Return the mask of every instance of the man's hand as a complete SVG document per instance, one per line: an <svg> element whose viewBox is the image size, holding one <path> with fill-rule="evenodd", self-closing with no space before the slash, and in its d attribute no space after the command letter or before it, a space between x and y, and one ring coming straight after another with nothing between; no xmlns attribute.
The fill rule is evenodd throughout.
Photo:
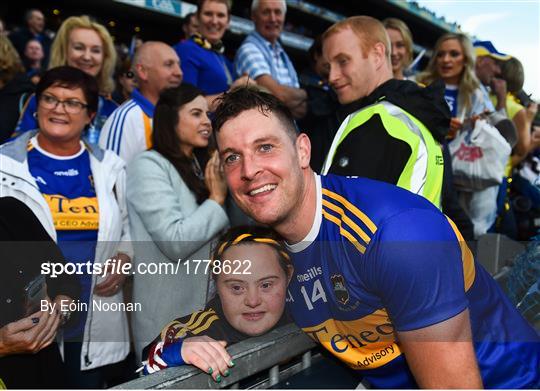
<svg viewBox="0 0 540 391"><path fill-rule="evenodd" d="M228 376L229 372L229 367L233 366L231 358L225 348L227 344L225 341L217 341L207 336L187 338L182 342L181 355L185 363L193 365L212 376L218 383L221 379L221 375Z"/></svg>
<svg viewBox="0 0 540 391"><path fill-rule="evenodd" d="M50 345L54 340L59 324L60 318L58 313L55 309L51 315L48 311L39 311L29 316L8 324L0 328L0 357L8 355L27 353L33 354Z"/></svg>
<svg viewBox="0 0 540 391"><path fill-rule="evenodd" d="M105 280L95 285L94 289L94 293L97 295L107 297L114 295L120 291L124 283L127 276L122 273L116 273L117 270L122 270L122 264L131 262L130 258L127 254L119 253L113 258L118 261L114 264L108 264L105 273L106 277L107 276Z"/></svg>
<svg viewBox="0 0 540 391"><path fill-rule="evenodd" d="M505 80L498 78L494 77L491 81L491 88L493 92L497 98L497 102L496 109L498 110L505 109L506 107L507 85Z"/></svg>
<svg viewBox="0 0 540 391"><path fill-rule="evenodd" d="M228 91L241 87L249 87L256 86L257 82L246 74L244 74L233 82L230 87Z"/></svg>
<svg viewBox="0 0 540 391"><path fill-rule="evenodd" d="M289 108L296 119L302 118L307 113L307 92L303 89L286 86L280 84L267 74L265 74L258 77L256 81L258 85L265 88Z"/></svg>
<svg viewBox="0 0 540 391"><path fill-rule="evenodd" d="M398 332L398 338L408 364L420 388L444 388L448 389L457 388L479 389L483 386L472 341L472 336L469 317L469 310L465 311L443 322L417 330L402 332Z"/></svg>

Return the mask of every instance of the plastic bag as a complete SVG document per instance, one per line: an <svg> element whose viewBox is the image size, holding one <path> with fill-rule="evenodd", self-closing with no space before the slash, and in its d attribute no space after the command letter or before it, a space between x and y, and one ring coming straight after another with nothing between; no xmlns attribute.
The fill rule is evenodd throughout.
<svg viewBox="0 0 540 391"><path fill-rule="evenodd" d="M454 184L458 190L473 191L482 190L501 183L504 175L506 165L511 152L511 148L507 141L502 137L498 130L484 119L477 119L473 130L465 131L461 131L448 145L452 161L452 167L454 180Z"/></svg>

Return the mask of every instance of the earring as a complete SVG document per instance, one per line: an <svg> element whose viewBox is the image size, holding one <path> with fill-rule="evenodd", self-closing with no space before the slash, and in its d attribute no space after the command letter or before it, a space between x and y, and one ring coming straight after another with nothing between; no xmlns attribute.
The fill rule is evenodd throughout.
<svg viewBox="0 0 540 391"><path fill-rule="evenodd" d="M32 115L35 120L39 119L38 118L38 114L36 110Z"/></svg>

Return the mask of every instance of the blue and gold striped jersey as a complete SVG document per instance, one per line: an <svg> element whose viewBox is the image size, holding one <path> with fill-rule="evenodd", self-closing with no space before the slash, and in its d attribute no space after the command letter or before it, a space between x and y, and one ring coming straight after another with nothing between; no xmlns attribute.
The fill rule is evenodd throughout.
<svg viewBox="0 0 540 391"><path fill-rule="evenodd" d="M304 241L290 246L296 271L289 287L288 304L295 321L307 334L348 365L357 370L375 388L416 388L417 384L408 367L395 332L420 329L452 318L468 308L477 356L485 388L531 388L540 382L540 338L512 306L491 276L476 262L454 224L426 199L392 185L363 178L351 178L329 175L316 177L318 194L317 213L311 230Z"/></svg>
<svg viewBox="0 0 540 391"><path fill-rule="evenodd" d="M77 264L89 262L94 262L99 225L99 207L93 180L91 169L89 152L81 141L81 150L76 155L65 157L53 155L40 147L36 135L28 142L28 164L29 170L49 207L56 232L58 244L66 260L70 263ZM70 327L64 329L64 339L79 338L83 334L86 317L86 312L78 317L77 323L71 322ZM77 277L81 290L80 302L89 303L91 294L92 278L90 274L78 274Z"/></svg>

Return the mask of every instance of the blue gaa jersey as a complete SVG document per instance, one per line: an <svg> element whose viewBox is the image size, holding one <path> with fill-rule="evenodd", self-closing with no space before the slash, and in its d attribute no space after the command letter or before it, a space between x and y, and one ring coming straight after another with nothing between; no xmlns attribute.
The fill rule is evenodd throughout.
<svg viewBox="0 0 540 391"><path fill-rule="evenodd" d="M81 149L77 154L65 157L51 154L39 147L36 135L28 143L28 163L30 171L50 209L57 235L58 244L67 262L76 264L94 261L99 225L99 209L91 171L89 153L81 141ZM89 302L92 279L90 274L77 275L81 286L81 302ZM83 334L86 316L80 316L78 324L64 333L65 338L74 338Z"/></svg>
<svg viewBox="0 0 540 391"><path fill-rule="evenodd" d="M318 198L317 212L313 227L304 241L290 246L295 272L290 284L287 302L295 321L309 336L363 376L375 388L418 388L397 340L396 332L419 329L445 321L469 309L476 353L485 388L536 388L540 383L540 340L537 334L518 313L489 274L476 262L454 224L426 199L386 183L360 178L351 178L329 175L316 177Z"/></svg>

